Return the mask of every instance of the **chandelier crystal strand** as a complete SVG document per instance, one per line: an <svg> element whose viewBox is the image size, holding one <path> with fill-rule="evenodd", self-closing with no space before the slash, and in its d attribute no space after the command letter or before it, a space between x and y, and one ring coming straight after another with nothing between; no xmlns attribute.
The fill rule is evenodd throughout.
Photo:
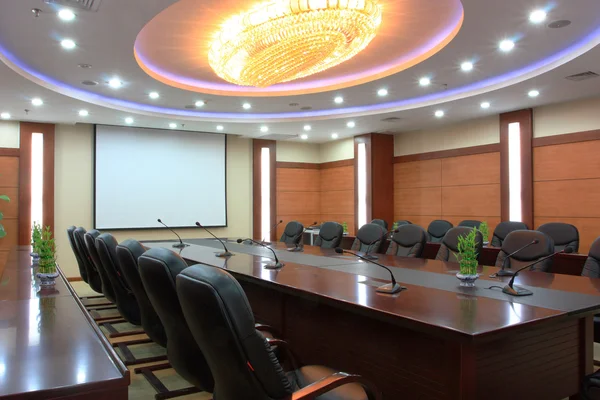
<svg viewBox="0 0 600 400"><path fill-rule="evenodd" d="M245 13L229 18L215 35L209 51L209 63L217 75L226 81L242 86L264 87L309 76L340 64L353 57L365 48L374 38L381 23L382 10L377 0L272 0L257 5Z"/></svg>

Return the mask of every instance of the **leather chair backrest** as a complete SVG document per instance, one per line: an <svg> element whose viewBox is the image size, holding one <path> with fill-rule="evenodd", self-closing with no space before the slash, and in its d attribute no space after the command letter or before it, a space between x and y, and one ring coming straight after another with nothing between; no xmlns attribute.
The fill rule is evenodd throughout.
<svg viewBox="0 0 600 400"><path fill-rule="evenodd" d="M582 272L582 276L594 278L600 278L600 238L597 238L593 243L589 251L588 256L584 265Z"/></svg>
<svg viewBox="0 0 600 400"><path fill-rule="evenodd" d="M243 290L237 281L228 273L221 269L198 265L187 269L177 277L177 291L184 313L196 340L206 357L215 378L214 398L229 400L229 399L278 400L291 398L293 387L263 335L255 329L255 322L251 307ZM198 303L204 306L198 311Z"/></svg>
<svg viewBox="0 0 600 400"><path fill-rule="evenodd" d="M528 228L526 224L522 222L508 221L503 221L497 225L494 231L491 243L489 244L493 247L502 247L503 242L508 234L513 231L518 230L527 230Z"/></svg>
<svg viewBox="0 0 600 400"><path fill-rule="evenodd" d="M428 237L428 241L431 242L437 243L441 242L443 238L447 231L453 227L452 223L448 221L444 220L433 220L429 225L427 229Z"/></svg>
<svg viewBox="0 0 600 400"><path fill-rule="evenodd" d="M460 227L469 227L474 228L472 227L479 229L480 226L482 222L477 220L463 220L457 225Z"/></svg>
<svg viewBox="0 0 600 400"><path fill-rule="evenodd" d="M352 245L351 250L356 251L374 253L379 252L383 242L387 233L384 228L376 224L369 223L362 226L358 231L355 239Z"/></svg>
<svg viewBox="0 0 600 400"><path fill-rule="evenodd" d="M288 245L295 245L299 244L302 239L302 237L304 230L304 225L297 221L290 221L286 226L284 232L280 238L280 242L284 242Z"/></svg>
<svg viewBox="0 0 600 400"><path fill-rule="evenodd" d="M109 233L104 233L96 238L96 247L101 264L110 281L116 297L116 302L117 308L122 317L130 323L134 325L141 325L141 319L139 306L135 297L125 280L116 254L116 248L118 243L114 236Z"/></svg>
<svg viewBox="0 0 600 400"><path fill-rule="evenodd" d="M502 267L506 257L510 254L536 239L540 242L536 244L532 245L517 253L508 260L506 266L511 268L513 271L537 260L553 253L554 249L554 244L552 238L542 232L527 230L517 230L509 233L504 240L496 261L495 266ZM553 261L551 258L535 265L533 269L545 272L549 270Z"/></svg>
<svg viewBox="0 0 600 400"><path fill-rule="evenodd" d="M373 224L376 224L380 226L386 230L387 232L388 228L388 224L387 221L380 219L374 219L370 222Z"/></svg>
<svg viewBox="0 0 600 400"><path fill-rule="evenodd" d="M321 226L319 233L314 243L315 246L319 246L323 248L335 248L340 246L343 236L343 226L336 222L324 222Z"/></svg>
<svg viewBox="0 0 600 400"><path fill-rule="evenodd" d="M81 278L82 278L84 282L88 283L88 273L84 264L82 256L78 248L76 247L74 235L76 228L75 226L71 226L67 228L67 234L69 243L77 262Z"/></svg>
<svg viewBox="0 0 600 400"><path fill-rule="evenodd" d="M460 226L449 229L444 238L436 256L436 260L455 262L459 262L456 256L459 252L458 247L458 241L459 237L468 235L475 228ZM481 232L477 231L476 236L476 251L478 261L481 254L483 246L483 237Z"/></svg>
<svg viewBox="0 0 600 400"><path fill-rule="evenodd" d="M116 303L116 296L111 281L102 264L96 246L96 238L100 236L100 232L94 229L85 233L84 238L85 244L93 264L101 279L102 292L109 301Z"/></svg>
<svg viewBox="0 0 600 400"><path fill-rule="evenodd" d="M546 234L552 238L554 242L554 251L559 251L563 250L567 247L570 247L574 253L577 253L579 249L579 231L574 225L555 222L557 223L547 223L539 226L537 230Z"/></svg>
<svg viewBox="0 0 600 400"><path fill-rule="evenodd" d="M152 248L141 255L138 260L140 276L149 299L164 326L167 338L167 355L170 363L178 374L195 386L209 392L213 392L214 382L213 377L204 355L197 344L183 314L176 290L175 279L187 266L186 262L174 252L164 248ZM194 311L202 315L207 308L206 304L197 302L194 306Z"/></svg>
<svg viewBox="0 0 600 400"><path fill-rule="evenodd" d="M417 225L409 224L398 226L397 232L393 234L390 245L386 253L391 255L407 257L421 257L423 251L427 241L427 234L423 228Z"/></svg>
<svg viewBox="0 0 600 400"><path fill-rule="evenodd" d="M136 298L140 310L141 324L144 330L150 338L156 343L164 347L167 345L167 339L164 327L150 301L141 280L138 264L138 259L146 250L139 241L128 239L118 245L116 249L116 254L124 277Z"/></svg>
<svg viewBox="0 0 600 400"><path fill-rule="evenodd" d="M74 232L74 238L75 246L78 250L81 257L84 265L87 272L88 280L87 282L92 289L98 293L102 293L102 282L100 276L93 263L85 242L85 238L86 230L82 227L77 227Z"/></svg>

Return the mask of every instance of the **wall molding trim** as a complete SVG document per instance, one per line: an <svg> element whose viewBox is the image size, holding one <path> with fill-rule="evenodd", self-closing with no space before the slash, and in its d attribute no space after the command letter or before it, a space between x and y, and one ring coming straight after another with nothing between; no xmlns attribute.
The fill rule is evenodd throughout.
<svg viewBox="0 0 600 400"><path fill-rule="evenodd" d="M341 160L337 161L327 162L319 164L321 170L326 169L327 169L343 167L350 166L354 166L354 159L348 159L344 160Z"/></svg>
<svg viewBox="0 0 600 400"><path fill-rule="evenodd" d="M454 149L431 152L399 156L394 157L393 164L402 163L446 158L472 155L489 153L500 152L500 143L492 144L476 146Z"/></svg>
<svg viewBox="0 0 600 400"><path fill-rule="evenodd" d="M343 167L348 166L354 166L354 159L347 159L343 160L321 163L312 163L290 162L276 162L276 168L302 169L316 169L320 170L327 169Z"/></svg>
<svg viewBox="0 0 600 400"><path fill-rule="evenodd" d="M574 143L588 141L600 140L600 130L590 130L588 131L583 131L563 134L543 137L533 138L532 147L538 147Z"/></svg>
<svg viewBox="0 0 600 400"><path fill-rule="evenodd" d="M78 282L83 281L83 278L81 277L67 277L67 281L70 282Z"/></svg>
<svg viewBox="0 0 600 400"><path fill-rule="evenodd" d="M18 148L8 148L0 147L0 156L19 157L20 155L20 149Z"/></svg>

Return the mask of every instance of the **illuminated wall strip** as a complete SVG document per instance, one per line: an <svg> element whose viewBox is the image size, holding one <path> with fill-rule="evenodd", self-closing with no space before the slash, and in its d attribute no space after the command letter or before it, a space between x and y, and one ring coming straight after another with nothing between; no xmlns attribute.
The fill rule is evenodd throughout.
<svg viewBox="0 0 600 400"><path fill-rule="evenodd" d="M358 224L357 229L358 229L367 223L367 164L366 143L358 143L358 172L357 170L358 178Z"/></svg>
<svg viewBox="0 0 600 400"><path fill-rule="evenodd" d="M44 135L41 133L32 133L31 152L31 222L34 223L43 224L43 201L44 181L43 177L44 151Z"/></svg>
<svg viewBox="0 0 600 400"><path fill-rule="evenodd" d="M521 137L520 122L515 122L508 125L509 176L509 215L511 221L515 221L522 222L522 208L521 159Z"/></svg>
<svg viewBox="0 0 600 400"><path fill-rule="evenodd" d="M270 218L271 214L270 202L271 192L270 183L271 177L270 149L264 146L261 150L261 237L265 240L270 240L270 236L271 222Z"/></svg>

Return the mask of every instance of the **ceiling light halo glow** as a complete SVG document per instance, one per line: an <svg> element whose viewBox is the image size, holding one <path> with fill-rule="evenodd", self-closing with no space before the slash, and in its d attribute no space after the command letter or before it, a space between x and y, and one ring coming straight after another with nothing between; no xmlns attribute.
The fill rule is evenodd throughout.
<svg viewBox="0 0 600 400"><path fill-rule="evenodd" d="M266 126L261 126L260 131L264 133L268 132L269 130L270 129Z"/></svg>
<svg viewBox="0 0 600 400"><path fill-rule="evenodd" d="M174 129L177 128L177 124L175 123L169 123L169 127L170 129Z"/></svg>
<svg viewBox="0 0 600 400"><path fill-rule="evenodd" d="M422 86L429 86L431 83L431 79L428 77L423 77L419 79L419 85Z"/></svg>
<svg viewBox="0 0 600 400"><path fill-rule="evenodd" d="M33 98L31 101L32 105L36 106L40 106L44 104L43 100L39 98Z"/></svg>
<svg viewBox="0 0 600 400"><path fill-rule="evenodd" d="M332 133L331 136L332 139L336 139L340 136L336 133Z"/></svg>
<svg viewBox="0 0 600 400"><path fill-rule="evenodd" d="M225 128L221 125L217 125L216 128L218 131L223 131L224 129Z"/></svg>
<svg viewBox="0 0 600 400"><path fill-rule="evenodd" d="M461 70L467 72L472 71L474 67L473 63L470 61L466 61L462 63L461 64Z"/></svg>
<svg viewBox="0 0 600 400"><path fill-rule="evenodd" d="M382 88L377 91L378 96L383 97L388 95L388 90L386 88Z"/></svg>
<svg viewBox="0 0 600 400"><path fill-rule="evenodd" d="M134 123L134 119L131 117L126 117L125 119L125 123L128 124L132 124Z"/></svg>
<svg viewBox="0 0 600 400"><path fill-rule="evenodd" d="M442 118L445 114L446 113L442 110L437 110L436 112L435 110L434 116L438 118Z"/></svg>
<svg viewBox="0 0 600 400"><path fill-rule="evenodd" d="M538 90L534 89L528 92L528 96L532 98L538 97L540 93Z"/></svg>
<svg viewBox="0 0 600 400"><path fill-rule="evenodd" d="M486 109L490 108L491 105L490 102L485 101L480 104L480 106L482 109Z"/></svg>
<svg viewBox="0 0 600 400"><path fill-rule="evenodd" d="M78 113L80 117L85 117L89 116L89 111L84 109L80 109Z"/></svg>
<svg viewBox="0 0 600 400"><path fill-rule="evenodd" d="M349 128L354 128L356 125L354 121L350 121L348 122L347 122L346 126Z"/></svg>
<svg viewBox="0 0 600 400"><path fill-rule="evenodd" d="M547 15L546 11L542 9L538 9L531 12L529 16L529 21L536 24L542 22L546 20Z"/></svg>
<svg viewBox="0 0 600 400"><path fill-rule="evenodd" d="M75 19L75 15L71 10L67 9L61 9L57 14L60 19L64 21L71 21Z"/></svg>
<svg viewBox="0 0 600 400"><path fill-rule="evenodd" d="M120 88L121 87L123 83L117 78L113 78L108 81L108 84L111 88L116 89Z"/></svg>
<svg viewBox="0 0 600 400"><path fill-rule="evenodd" d="M308 139L308 135L307 134L303 134L299 137L303 140L307 140Z"/></svg>
<svg viewBox="0 0 600 400"><path fill-rule="evenodd" d="M375 37L382 20L382 9L377 0L346 1L342 0L317 1L295 0L268 0L257 4L249 10L229 18L215 34L210 46L208 58L209 64L216 74L224 80L240 86L266 87L276 84L295 80L321 72L347 61L363 50Z"/></svg>
<svg viewBox="0 0 600 400"><path fill-rule="evenodd" d="M514 49L515 45L514 41L513 41L509 39L503 39L499 44L499 49L504 52L509 52Z"/></svg>
<svg viewBox="0 0 600 400"><path fill-rule="evenodd" d="M0 113L0 118L4 120L10 119L11 118L11 114L7 112L4 112Z"/></svg>
<svg viewBox="0 0 600 400"><path fill-rule="evenodd" d="M154 91L149 93L149 97L152 99L158 99L160 96L161 95L157 92Z"/></svg>
<svg viewBox="0 0 600 400"><path fill-rule="evenodd" d="M61 42L61 46L65 49L70 50L74 49L76 47L76 43L71 39L63 39Z"/></svg>

